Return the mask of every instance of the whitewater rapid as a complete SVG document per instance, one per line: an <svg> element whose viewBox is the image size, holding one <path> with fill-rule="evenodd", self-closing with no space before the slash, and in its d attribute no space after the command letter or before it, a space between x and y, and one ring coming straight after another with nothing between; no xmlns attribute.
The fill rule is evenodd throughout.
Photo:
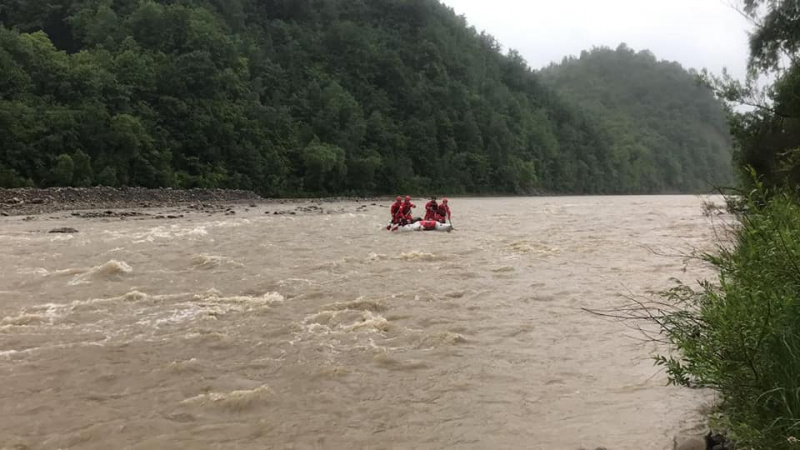
<svg viewBox="0 0 800 450"><path fill-rule="evenodd" d="M59 448L489 448L572 449L606 446L615 449L671 448L673 434L702 425L700 410L710 400L705 393L670 386L649 357L652 348L625 325L585 312L625 304L627 295L646 295L671 287L670 277L690 281L714 275L698 261L677 256L714 244L714 223L703 215L701 198L689 196L581 197L452 200L455 233L390 233L385 231L389 204L344 203L337 214L267 215L260 206L229 216L188 213L178 220L88 220L67 215L0 218L0 447ZM80 233L66 235L47 233L56 227L73 227Z"/></svg>

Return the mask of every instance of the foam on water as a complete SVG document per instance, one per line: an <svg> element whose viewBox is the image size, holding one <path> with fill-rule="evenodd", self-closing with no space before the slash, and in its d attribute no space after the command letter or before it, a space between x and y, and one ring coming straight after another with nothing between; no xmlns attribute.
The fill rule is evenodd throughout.
<svg viewBox="0 0 800 450"><path fill-rule="evenodd" d="M91 269L79 268L72 268L50 271L48 269L39 267L40 268L31 268L19 269L16 273L23 275L33 275L43 277L69 275L81 274L86 272Z"/></svg>
<svg viewBox="0 0 800 450"><path fill-rule="evenodd" d="M0 235L0 241L8 241L13 243L19 241L27 242L32 241L35 239L33 238L28 236L18 235Z"/></svg>
<svg viewBox="0 0 800 450"><path fill-rule="evenodd" d="M466 343L467 339L461 334L448 331L444 331L430 335L427 335L421 339L418 345L418 348L428 349L439 348L439 347L456 345Z"/></svg>
<svg viewBox="0 0 800 450"><path fill-rule="evenodd" d="M40 325L45 323L49 323L53 320L51 315L49 318L47 314L40 314L22 313L15 316L8 316L0 320L0 324L4 325L23 326Z"/></svg>
<svg viewBox="0 0 800 450"><path fill-rule="evenodd" d="M364 311L381 312L388 309L386 305L380 300L367 299L360 297L355 300L347 302L337 302L323 306L323 311L344 311L349 310Z"/></svg>
<svg viewBox="0 0 800 450"><path fill-rule="evenodd" d="M245 267L242 263L226 257L217 255L210 255L204 253L192 257L191 263L194 267L202 269L213 269L225 265L229 265L233 267Z"/></svg>
<svg viewBox="0 0 800 450"><path fill-rule="evenodd" d="M115 231L104 231L110 238L110 240L129 239L135 244L150 243L160 240L166 240L188 238L196 239L206 237L208 233L206 224L192 227L182 227L178 225L172 225L170 226L160 226L154 227L142 232L130 232L126 233Z"/></svg>
<svg viewBox="0 0 800 450"><path fill-rule="evenodd" d="M270 306L284 301L284 297L275 291L259 296L225 296L220 292L213 289L202 293L173 296L177 303L173 303L169 306L164 306L150 310L142 310L135 314L139 317L137 325L157 328L205 320L216 320L229 314L269 309Z"/></svg>
<svg viewBox="0 0 800 450"><path fill-rule="evenodd" d="M126 263L123 261L111 260L103 264L90 268L85 272L74 277L68 284L72 286L83 284L87 284L97 280L108 281L117 280L123 276L132 273L133 269Z"/></svg>
<svg viewBox="0 0 800 450"><path fill-rule="evenodd" d="M284 302L285 298L279 292L269 292L257 297L249 296L224 296L217 290L213 289L203 293L193 295L193 302L204 304L230 305L232 309L236 309L237 305L241 307L241 310L251 310L255 308L264 308L276 303Z"/></svg>
<svg viewBox="0 0 800 450"><path fill-rule="evenodd" d="M50 242L58 242L69 241L75 239L75 238L76 237L71 234L55 234L57 235L50 236L49 239Z"/></svg>
<svg viewBox="0 0 800 450"><path fill-rule="evenodd" d="M5 327L37 327L54 325L72 312L77 305L73 304L45 304L28 308L13 316L5 316L0 322ZM88 304L88 302L80 302L83 304Z"/></svg>
<svg viewBox="0 0 800 450"><path fill-rule="evenodd" d="M373 361L380 366L392 371L401 372L409 372L428 368L431 365L426 362L418 360L402 360L390 354L388 350L380 348L375 351L373 358Z"/></svg>
<svg viewBox="0 0 800 450"><path fill-rule="evenodd" d="M47 269L43 268L30 268L26 269L18 269L17 272L18 274L27 275L34 275L38 276L45 277L49 275L49 271Z"/></svg>
<svg viewBox="0 0 800 450"><path fill-rule="evenodd" d="M383 332L386 332L390 330L391 326L388 320L384 317L378 314L376 314L370 311L363 311L359 320L348 325L343 325L342 329L349 332L358 331Z"/></svg>
<svg viewBox="0 0 800 450"><path fill-rule="evenodd" d="M319 284L309 279L301 278L290 278L286 279L278 280L277 285L283 287L300 284L309 285L317 285Z"/></svg>
<svg viewBox="0 0 800 450"><path fill-rule="evenodd" d="M224 220L212 223L211 226L215 227L224 228L226 227L231 228L240 227L251 223L250 219L238 219L236 220Z"/></svg>
<svg viewBox="0 0 800 450"><path fill-rule="evenodd" d="M191 305L165 313L161 311L149 315L137 321L137 325L149 327L154 327L158 328L167 325L171 325L198 320L211 320L215 319L217 315L224 315L226 311L221 310L215 311L215 308L204 308Z"/></svg>
<svg viewBox="0 0 800 450"><path fill-rule="evenodd" d="M22 350L13 349L4 351L0 351L0 358L12 360L21 360L33 354L45 351L60 350L90 347L103 347L105 342L87 341L85 342L62 343L40 346L42 347L33 347Z"/></svg>
<svg viewBox="0 0 800 450"><path fill-rule="evenodd" d="M195 358L188 359L190 360L174 361L170 362L165 369L168 371L176 373L180 373L193 372L199 370L199 361Z"/></svg>
<svg viewBox="0 0 800 450"><path fill-rule="evenodd" d="M315 268L318 269L334 269L341 268L350 264L363 262L358 258L354 256L346 256L346 257L316 265Z"/></svg>
<svg viewBox="0 0 800 450"><path fill-rule="evenodd" d="M270 306L285 301L281 294L272 292L259 296L224 296L218 291L212 290L194 294L189 293L162 295L151 295L134 290L119 296L72 301L64 304L48 303L26 307L17 313L0 319L0 331L11 334L25 330L34 330L38 334L48 335L64 333L71 330L93 341L98 335L114 342L129 342L168 339L170 335L179 338L185 336L184 325L206 321L213 321L232 313L267 310Z"/></svg>
<svg viewBox="0 0 800 450"><path fill-rule="evenodd" d="M183 405L198 406L212 406L219 407L234 412L240 412L249 409L266 402L275 394L266 384L253 389L249 390L236 390L228 393L212 392L201 394L187 399L181 402Z"/></svg>
<svg viewBox="0 0 800 450"><path fill-rule="evenodd" d="M302 323L305 330L314 334L328 334L338 332L345 332L345 333L362 331L369 332L386 332L390 330L391 325L387 319L381 315L368 310L340 309L342 310L325 310L306 316Z"/></svg>
<svg viewBox="0 0 800 450"><path fill-rule="evenodd" d="M12 359L16 356L23 352L21 352L17 350L7 350L5 351L0 351L0 358L5 359Z"/></svg>
<svg viewBox="0 0 800 450"><path fill-rule="evenodd" d="M227 334L223 332L199 329L201 330L190 332L182 336L182 339L186 340L199 342L212 348L228 348L233 345L233 339Z"/></svg>
<svg viewBox="0 0 800 450"><path fill-rule="evenodd" d="M371 253L367 256L366 261L371 262L384 261L389 259L387 255L383 254Z"/></svg>
<svg viewBox="0 0 800 450"><path fill-rule="evenodd" d="M443 257L431 253L419 251L413 251L409 252L404 252L399 255L398 259L406 261L435 261L443 259Z"/></svg>
<svg viewBox="0 0 800 450"><path fill-rule="evenodd" d="M540 254L550 256L560 254L560 249L556 247L552 247L544 244L524 240L522 241L513 242L506 247L512 252L520 254Z"/></svg>

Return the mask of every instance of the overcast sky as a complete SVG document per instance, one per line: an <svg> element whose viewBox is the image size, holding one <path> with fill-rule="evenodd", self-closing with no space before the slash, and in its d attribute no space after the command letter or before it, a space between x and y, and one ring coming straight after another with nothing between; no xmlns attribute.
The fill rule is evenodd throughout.
<svg viewBox="0 0 800 450"><path fill-rule="evenodd" d="M747 21L729 6L730 0L442 0L478 30L484 30L495 37L505 49L512 48L518 50L533 68L541 68L552 62L560 62L565 55L579 55L581 51L596 46L608 46L615 49L622 41L635 50L649 49L660 59L680 62L684 67L699 69L706 68L718 74L724 66L739 79L744 77L748 52Z"/></svg>

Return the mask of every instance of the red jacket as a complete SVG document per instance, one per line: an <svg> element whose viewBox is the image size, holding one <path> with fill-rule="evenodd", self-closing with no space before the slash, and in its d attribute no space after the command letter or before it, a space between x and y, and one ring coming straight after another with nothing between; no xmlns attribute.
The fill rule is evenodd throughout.
<svg viewBox="0 0 800 450"><path fill-rule="evenodd" d="M444 218L448 218L451 217L451 212L449 206L446 204L440 204L437 209L436 216L437 220L442 221L446 219Z"/></svg>
<svg viewBox="0 0 800 450"><path fill-rule="evenodd" d="M435 217L438 209L438 205L435 200L432 200L427 203L425 207L426 211L425 220L435 220Z"/></svg>
<svg viewBox="0 0 800 450"><path fill-rule="evenodd" d="M401 211L403 216L407 216L409 215L412 208L416 208L416 205L413 204L407 201L403 203Z"/></svg>
<svg viewBox="0 0 800 450"><path fill-rule="evenodd" d="M391 205L391 216L394 217L395 217L400 210L401 206L402 206L402 202L396 202Z"/></svg>

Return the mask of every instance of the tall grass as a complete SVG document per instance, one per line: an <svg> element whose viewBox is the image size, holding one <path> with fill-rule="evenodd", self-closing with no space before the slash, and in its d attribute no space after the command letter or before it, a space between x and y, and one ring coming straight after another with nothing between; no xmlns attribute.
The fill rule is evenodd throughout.
<svg viewBox="0 0 800 450"><path fill-rule="evenodd" d="M703 257L719 269L718 283L705 282L698 290L682 284L665 293L659 305L670 305L656 308L645 304L647 320L655 322L677 352L656 357L657 363L665 367L672 382L680 385L709 387L719 392L720 400L714 420L716 426L723 428L740 448L769 449L800 449L800 317L800 206L794 197L787 193L768 194L763 186L757 186L752 192L728 204L734 206L740 225L731 229L731 241L726 245L720 245L717 252Z"/></svg>

